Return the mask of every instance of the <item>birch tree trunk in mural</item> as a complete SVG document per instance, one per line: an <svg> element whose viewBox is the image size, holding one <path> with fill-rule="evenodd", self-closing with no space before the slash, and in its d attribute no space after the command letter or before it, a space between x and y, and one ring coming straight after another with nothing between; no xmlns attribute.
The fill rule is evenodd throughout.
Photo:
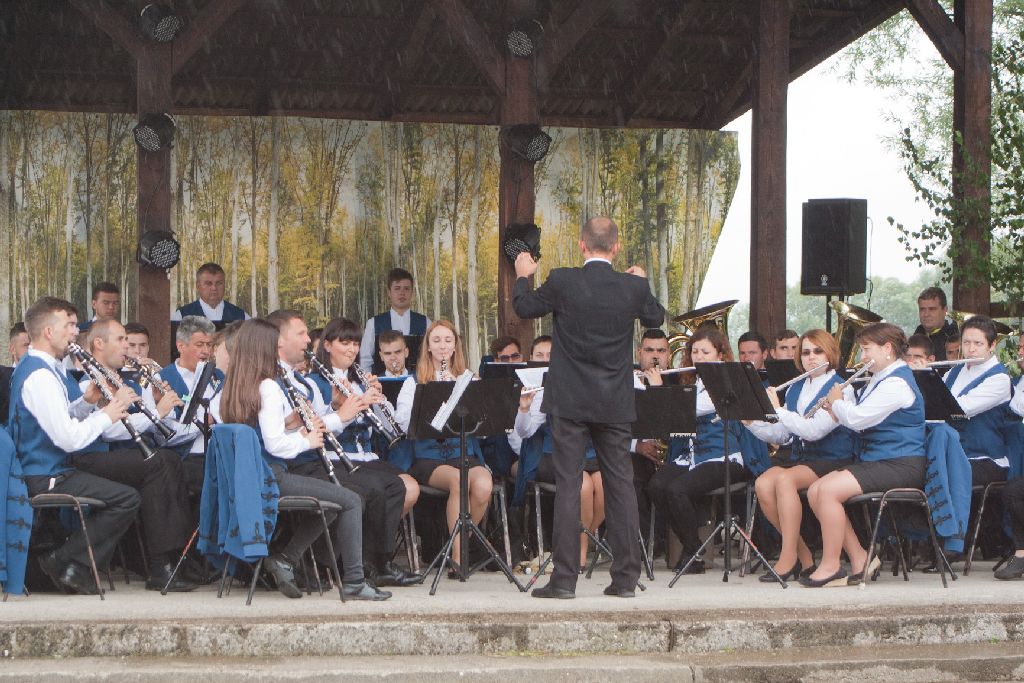
<svg viewBox="0 0 1024 683"><path fill-rule="evenodd" d="M10 329L10 303L12 298L10 289L11 263L11 235L14 225L12 218L13 196L13 187L10 181L8 148L11 141L11 115L7 112L0 112L0 331ZM11 362L5 347L2 354L4 362Z"/></svg>
<svg viewBox="0 0 1024 683"><path fill-rule="evenodd" d="M274 311L280 309L279 286L278 226L280 180L280 172L281 122L278 117L271 117L270 203L268 221L268 236L267 311Z"/></svg>
<svg viewBox="0 0 1024 683"><path fill-rule="evenodd" d="M83 151L84 177L85 183L82 210L84 222L85 236L86 295L86 300L91 302L92 296L93 279L92 248L92 192L94 172L95 148L97 133L98 121L93 115L81 113L81 131ZM86 310L86 319L90 318L92 311Z"/></svg>
<svg viewBox="0 0 1024 683"><path fill-rule="evenodd" d="M65 287L64 296L65 300L71 300L73 253L73 233L75 220L74 211L74 202L75 184L77 169L77 158L75 152L75 141L72 127L69 123L65 128L65 143L67 147L65 167L66 179L66 185L64 201L65 211L64 233L65 237Z"/></svg>
<svg viewBox="0 0 1024 683"><path fill-rule="evenodd" d="M480 196L481 192L481 158L480 127L474 127L473 150L473 173L470 211L468 229L467 297L468 315L466 334L469 346L468 350L470 367L478 367L481 356L479 316L479 282L477 256L478 250L477 244Z"/></svg>
<svg viewBox="0 0 1024 683"><path fill-rule="evenodd" d="M659 301L667 310L668 304L668 261L667 246L668 222L665 190L667 166L664 151L664 131L658 131L655 138L655 159L656 229L657 239L659 247L658 282L658 295Z"/></svg>

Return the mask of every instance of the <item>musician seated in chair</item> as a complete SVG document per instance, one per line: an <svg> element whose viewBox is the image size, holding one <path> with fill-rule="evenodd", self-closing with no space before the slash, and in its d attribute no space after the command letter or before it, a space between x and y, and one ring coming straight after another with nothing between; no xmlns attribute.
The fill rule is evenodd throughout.
<svg viewBox="0 0 1024 683"><path fill-rule="evenodd" d="M873 557L872 566L866 567L867 551L861 544L849 521L844 504L849 498L867 492L883 492L893 488L923 488L927 463L925 444L925 418L924 401L911 370L902 359L906 349L906 336L900 328L888 323L875 323L862 328L855 337L863 360L872 362L870 379L862 389L831 387L822 407L839 423L858 434L857 462L825 475L808 488L808 500L821 526L823 546L822 556L817 568L810 576L800 578L800 584L810 587L855 585L873 575L880 565L878 557ZM850 572L841 566L841 553L845 550L850 562Z"/></svg>
<svg viewBox="0 0 1024 683"><path fill-rule="evenodd" d="M926 335L920 334L915 334L908 339L907 350L904 356L904 361L913 369L927 369L930 363L935 362L935 357L932 351L932 344L930 339Z"/></svg>
<svg viewBox="0 0 1024 683"><path fill-rule="evenodd" d="M782 538L782 547L774 571L786 581L814 573L813 554L800 536L803 506L799 493L821 477L853 462L855 443L852 431L835 422L827 412L818 409L812 417L808 415L827 394L831 387L843 383L836 371L839 367L839 347L832 335L821 329L807 331L799 340L801 351L795 361L800 372L809 372L820 366L826 366L786 389L785 407L781 405L776 391L769 387L768 395L779 416L778 422L744 421L748 429L756 436L767 443L792 444L791 458L784 462L778 462L755 480L755 488L759 505L768 521L779 531ZM766 582L776 581L770 573L765 573L759 580Z"/></svg>
<svg viewBox="0 0 1024 683"><path fill-rule="evenodd" d="M96 409L101 395L98 387L91 385L83 395L77 383L66 375L61 361L68 352L68 342L78 333L73 304L53 297L43 297L31 305L25 314L25 325L32 344L19 362L12 377L8 427L23 471L29 495L55 493L100 499L107 507L91 511L87 537L91 541L96 563L101 568L107 567L119 539L132 523L140 504L139 493L131 487L79 469L72 460L72 455L88 452L110 425L126 417L133 398L129 388L118 390L104 407ZM76 528L61 546L40 556L38 564L61 592L96 594L98 590L89 569L90 559L84 530Z"/></svg>
<svg viewBox="0 0 1024 683"><path fill-rule="evenodd" d="M770 358L777 360L795 360L800 351L800 336L793 330L789 329L785 329L776 334L773 347L769 353Z"/></svg>
<svg viewBox="0 0 1024 683"><path fill-rule="evenodd" d="M767 340L759 333L754 331L748 331L740 336L737 343L739 361L744 362L750 362L756 370L764 370L765 360L769 357Z"/></svg>
<svg viewBox="0 0 1024 683"><path fill-rule="evenodd" d="M311 422L308 429L290 402L289 385L305 387L304 397L312 403L320 401L319 392L299 380L281 361L282 346L298 345L296 339L288 340L278 327L263 319L244 321L227 348L233 362L215 413L223 423L246 424L256 429L263 447L263 456L276 478L281 496L311 497L338 505L341 511L326 513L334 550L341 558L343 591L346 599L379 601L389 599L392 593L380 591L365 581L362 553L362 501L356 493L319 477L307 476L290 471L296 460L307 461L321 457L316 451L323 448L325 430L352 421L359 410L360 399L347 399L337 411ZM282 549L266 558L264 565L273 576L279 591L288 598L302 598L302 592L296 583L295 570L306 551L323 533L320 518L304 514L297 522ZM293 319L275 311L278 323L288 327ZM299 352L308 344L308 334L294 335L303 337Z"/></svg>
<svg viewBox="0 0 1024 683"><path fill-rule="evenodd" d="M453 381L466 370L465 356L455 325L448 320L439 320L428 327L416 367L415 375L406 380L397 399L396 418L404 431L408 432L416 385L436 381ZM421 484L449 492L446 510L447 526L450 533L458 519L460 490L460 438L422 439L413 441L413 462L408 472ZM479 524L485 515L491 499L493 484L492 475L483 464L478 438L466 437L469 464L468 481L469 512L473 522ZM456 536L452 551L452 560L457 565L460 560L460 541ZM458 573L453 571L448 574L453 577Z"/></svg>
<svg viewBox="0 0 1024 683"><path fill-rule="evenodd" d="M378 354L384 366L384 378L403 378L408 376L407 361L410 352L404 336L399 330L388 330L380 334L377 339L379 348Z"/></svg>
<svg viewBox="0 0 1024 683"><path fill-rule="evenodd" d="M152 457L146 458L134 442L125 425L118 421L106 428L101 435L102 442L93 443L91 452L73 456L72 461L77 468L135 488L141 495L140 514L147 548L148 574L146 589L161 590L167 582L179 553L187 542L193 527L181 459L177 452L167 448L156 449ZM164 438L157 433L156 424L139 409L139 403L145 403L151 415L164 419L183 403L172 390L162 394L156 386L153 392L144 392L137 382L122 375L127 345L125 328L115 319L103 319L92 322L87 335L88 350L95 359L118 384L106 383L112 393L126 386L134 395L127 419L137 432L154 443L160 443ZM172 591L191 591L196 586L179 576L168 588ZM94 381L88 377L79 384L83 394ZM158 399L153 402L153 393L158 394Z"/></svg>
<svg viewBox="0 0 1024 683"><path fill-rule="evenodd" d="M349 459L359 467L355 472L338 471L337 476L342 485L358 493L364 501L364 556L369 562L365 568L368 578L377 586L406 586L418 582L419 577L406 572L392 562L396 547L396 539L403 516L412 510L419 496L420 486L411 476L375 454L373 447L374 434L381 431L373 420L362 413L337 435ZM393 419L394 410L380 392L380 384L374 375L365 375L357 364L362 332L354 322L345 318L334 318L324 327L316 358L339 385L357 397L367 397L380 402L367 404L390 438L398 435L389 419ZM338 391L313 367L308 377L317 387L325 403L330 403ZM309 463L292 471L319 477L323 471L317 463Z"/></svg>
<svg viewBox="0 0 1024 683"><path fill-rule="evenodd" d="M1003 503L1008 515L1013 538L1014 554L1005 565L995 572L995 578L1002 580L1020 579L1024 574L1024 478L1018 477L1008 483L1003 492ZM1024 416L1024 376L1017 385L1009 407L1019 418ZM1024 368L1024 343L1018 347L1018 365Z"/></svg>
<svg viewBox="0 0 1024 683"><path fill-rule="evenodd" d="M742 424L730 422L728 440L730 450L727 462L724 454L725 422L714 420L717 416L713 403L702 382L698 378L696 404L697 430L693 445L692 457L686 463L685 451L676 467L663 466L652 480L648 491L659 514L665 516L671 528L682 544L683 554L676 568L684 567L697 553L701 544L697 529L703 521L699 517L697 503L708 493L723 486L725 467L729 467L732 483L742 482L750 479L750 473L744 466L744 456L740 447ZM693 363L723 361L732 361L733 357L727 337L717 328L707 327L698 330L688 343ZM703 558L695 558L688 568L686 573L703 573L705 569Z"/></svg>

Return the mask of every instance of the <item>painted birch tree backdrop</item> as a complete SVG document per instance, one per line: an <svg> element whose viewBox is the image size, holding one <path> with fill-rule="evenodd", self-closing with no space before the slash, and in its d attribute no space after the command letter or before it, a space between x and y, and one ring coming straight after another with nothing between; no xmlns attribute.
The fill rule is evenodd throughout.
<svg viewBox="0 0 1024 683"><path fill-rule="evenodd" d="M227 298L258 316L281 306L301 309L313 327L338 314L361 322L387 307L383 278L392 266L403 266L415 275L415 308L435 319L447 316L466 334L467 349L475 365L496 333L498 129L474 126L379 123L319 119L178 117L172 172L172 225L183 247L181 263L172 271L172 308L195 298L194 271L203 262L216 261L227 270ZM36 297L48 293L69 298L85 316L94 283L107 279L122 287L122 317L127 321L135 316L136 174L130 115L0 111L0 327L7 328ZM550 129L555 141L549 156L537 166L537 220L542 229L541 279L550 268L577 263L579 225L591 215L610 215L619 223L624 246L617 266L639 263L647 269L656 293L671 313L690 309L695 302L739 179L736 135L718 132Z"/></svg>

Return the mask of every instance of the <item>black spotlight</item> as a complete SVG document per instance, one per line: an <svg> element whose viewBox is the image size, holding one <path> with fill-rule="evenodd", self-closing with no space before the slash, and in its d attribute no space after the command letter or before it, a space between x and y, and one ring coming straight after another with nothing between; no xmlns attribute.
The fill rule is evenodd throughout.
<svg viewBox="0 0 1024 683"><path fill-rule="evenodd" d="M540 241L541 237L540 228L535 224L510 224L506 228L502 244L502 253L514 264L518 255L523 252L529 252L535 261L541 258Z"/></svg>
<svg viewBox="0 0 1024 683"><path fill-rule="evenodd" d="M545 157L549 150L552 138L542 130L540 126L533 124L519 124L503 128L502 134L504 142L508 149L521 158L532 163L536 163Z"/></svg>
<svg viewBox="0 0 1024 683"><path fill-rule="evenodd" d="M538 51L543 33L543 25L535 19L524 19L515 23L506 35L506 43L509 51L514 57L525 58L530 57Z"/></svg>
<svg viewBox="0 0 1024 683"><path fill-rule="evenodd" d="M140 263L156 268L167 270L171 269L178 263L180 256L180 245L171 231L147 231L141 236L138 249L137 258Z"/></svg>
<svg viewBox="0 0 1024 683"><path fill-rule="evenodd" d="M157 42L170 42L178 35L184 25L184 20L165 5L156 3L150 3L143 8L140 15L139 26L143 35Z"/></svg>
<svg viewBox="0 0 1024 683"><path fill-rule="evenodd" d="M149 152L156 152L171 146L175 132L175 125L173 119L169 114L163 113L159 114L146 114L133 129L133 135L138 146Z"/></svg>

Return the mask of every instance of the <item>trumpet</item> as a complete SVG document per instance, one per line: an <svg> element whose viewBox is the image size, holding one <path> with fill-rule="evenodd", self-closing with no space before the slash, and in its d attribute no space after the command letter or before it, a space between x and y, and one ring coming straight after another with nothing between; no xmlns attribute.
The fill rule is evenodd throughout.
<svg viewBox="0 0 1024 683"><path fill-rule="evenodd" d="M108 384L109 379L106 374L106 369L89 353L77 344L72 342L68 344L68 350L81 364L85 371L96 385L107 402L114 400L114 393ZM152 458L156 453L145 441L129 419L125 418L121 420L131 438L137 445L146 460ZM110 382L119 389L123 384L118 377L118 382Z"/></svg>
<svg viewBox="0 0 1024 683"><path fill-rule="evenodd" d="M873 366L875 360L869 360L862 365L854 374L838 387L841 391L849 386L856 381ZM819 400L805 415L806 418L811 418L826 404L827 396Z"/></svg>
<svg viewBox="0 0 1024 683"><path fill-rule="evenodd" d="M289 403L298 414L305 429L309 432L317 431L315 424L316 416L312 406L306 398L300 395L292 384L285 369L279 366L278 370L282 385L286 393ZM329 431L324 431L324 441L337 454L349 473L355 472L358 468L345 454L343 448L333 433ZM333 464L324 447L318 447L317 452L330 481L340 486L336 476Z"/></svg>

